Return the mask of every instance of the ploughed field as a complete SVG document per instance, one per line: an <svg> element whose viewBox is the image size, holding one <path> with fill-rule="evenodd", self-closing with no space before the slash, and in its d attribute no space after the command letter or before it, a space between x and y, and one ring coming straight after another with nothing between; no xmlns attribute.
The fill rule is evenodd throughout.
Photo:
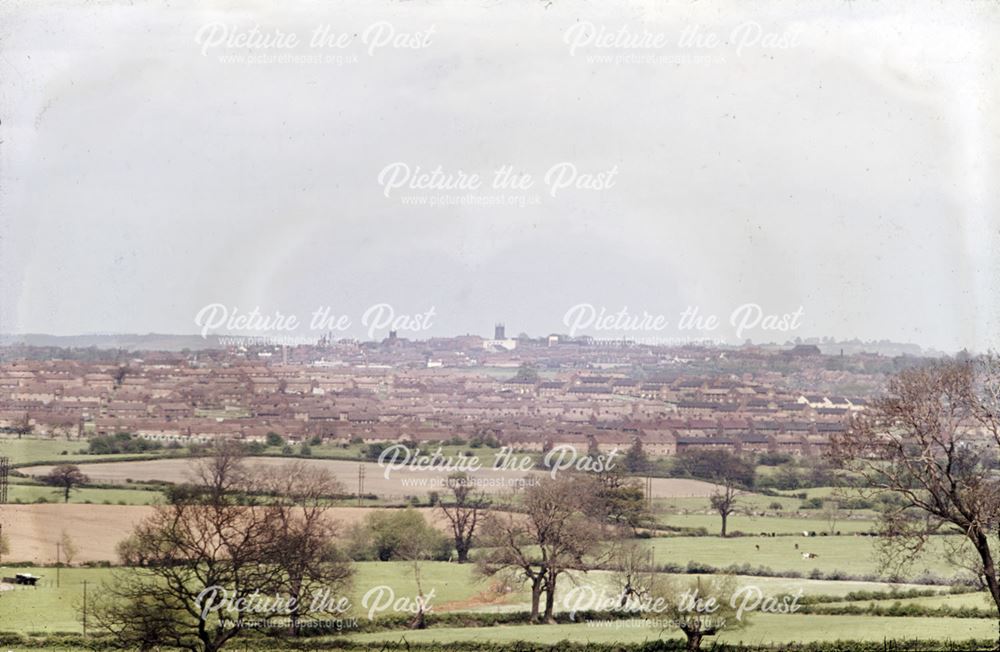
<svg viewBox="0 0 1000 652"><path fill-rule="evenodd" d="M302 459L305 463L326 469L342 482L346 492L355 493L358 487L359 466L364 469L363 494L376 494L381 498L396 499L408 496L425 496L433 491L447 491L447 478L454 471L444 470L390 470L386 478L386 469L375 463L325 459ZM189 479L193 461L188 458L78 464L93 483L124 484L128 481L139 482L161 481L179 483ZM471 474L471 480L485 491L494 494L515 494L528 483L535 482L546 474L542 471L495 470L485 466ZM690 479L654 478L653 493L655 498L696 497L708 497L715 487L711 483ZM289 458L271 457L250 457L248 463L263 466L280 466L289 462ZM34 477L46 475L53 469L52 465L21 467L19 471Z"/></svg>
<svg viewBox="0 0 1000 652"><path fill-rule="evenodd" d="M78 550L74 563L105 561L118 564L116 545L128 536L136 524L153 511L151 506L138 506L70 504L34 504L30 505L0 505L0 523L11 544L11 552L3 557L4 561L30 562L41 564L56 563L56 545L65 530ZM338 508L330 508L329 516L345 526L362 520L372 508ZM440 524L440 515L429 508L419 508L432 523Z"/></svg>

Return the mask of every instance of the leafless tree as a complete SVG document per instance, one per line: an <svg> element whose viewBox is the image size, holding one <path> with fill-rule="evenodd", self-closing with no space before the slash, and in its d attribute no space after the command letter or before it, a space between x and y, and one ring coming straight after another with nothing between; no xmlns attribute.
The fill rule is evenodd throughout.
<svg viewBox="0 0 1000 652"><path fill-rule="evenodd" d="M835 500L824 501L822 514L826 521L828 526L828 530L829 534L833 535L836 529L836 526L841 517L841 511L839 501Z"/></svg>
<svg viewBox="0 0 1000 652"><path fill-rule="evenodd" d="M258 483L249 475L236 445L220 444L212 456L200 461L193 476L196 482L182 490L172 492L168 504L158 505L119 548L124 565L134 567L113 577L88 613L92 622L126 648L148 650L166 645L199 652L216 652L242 631L244 617L256 608L249 595L300 591L310 582L325 575L321 565L329 561L324 543L330 530L319 515L323 508L316 497L328 485L316 478L289 478L285 483ZM307 555L307 559L289 560L293 554ZM268 490L292 493L268 496Z"/></svg>
<svg viewBox="0 0 1000 652"><path fill-rule="evenodd" d="M298 460L276 467L265 467L256 471L256 487L265 494L264 499L273 513L278 546L269 557L282 571L275 589L293 598L288 612L291 632L298 635L304 604L309 596L318 590L340 592L350 583L352 569L346 558L333 542L338 530L337 523L330 518L328 513L331 498L344 493L344 486L325 469Z"/></svg>
<svg viewBox="0 0 1000 652"><path fill-rule="evenodd" d="M67 566L71 566L78 552L78 550L70 535L63 529L59 540L59 544L62 558L64 559Z"/></svg>
<svg viewBox="0 0 1000 652"><path fill-rule="evenodd" d="M591 504L595 500L594 489L596 485L591 479L571 474L563 474L553 479L547 478L526 490L524 497L524 513L491 513L484 522L483 531L488 551L478 561L480 570L487 575L509 574L527 583L531 590L531 619L537 621L541 610L541 596L545 595L544 621L554 622L554 604L559 576L571 571L585 572L602 561L597 555L606 536L602 523L588 515L595 511Z"/></svg>
<svg viewBox="0 0 1000 652"><path fill-rule="evenodd" d="M996 537L1000 523L1000 478L996 472L997 452L1000 442L1000 366L992 356L976 360L938 363L907 370L891 380L886 393L855 419L849 432L834 439L831 455L839 464L861 475L870 492L891 492L899 501L885 510L881 545L887 559L905 563L921 554L931 533L956 533L964 536L982 563L975 565L1000 613L1000 587L995 559Z"/></svg>
<svg viewBox="0 0 1000 652"><path fill-rule="evenodd" d="M640 601L646 598L653 587L656 577L651 558L651 549L642 547L636 541L626 541L615 552L612 558L611 567L613 571L612 579L620 592L620 598L619 607L626 608L631 602Z"/></svg>
<svg viewBox="0 0 1000 652"><path fill-rule="evenodd" d="M470 482L467 474L456 474L448 479L454 496L454 501L450 504L442 501L439 506L450 525L457 554L457 563L467 563L476 529L490 501L482 491L476 491Z"/></svg>
<svg viewBox="0 0 1000 652"><path fill-rule="evenodd" d="M721 526L720 537L727 537L727 530L728 518L739 509L739 505L738 500L742 493L736 485L735 480L728 476L721 477L721 484L716 487L710 497L710 504L713 510L717 512L721 518Z"/></svg>

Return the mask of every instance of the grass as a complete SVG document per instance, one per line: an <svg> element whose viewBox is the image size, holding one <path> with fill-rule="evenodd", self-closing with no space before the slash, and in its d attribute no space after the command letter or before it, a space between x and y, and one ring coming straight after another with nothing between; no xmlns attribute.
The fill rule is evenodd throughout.
<svg viewBox="0 0 1000 652"><path fill-rule="evenodd" d="M997 637L997 624L985 619L929 618L890 618L865 616L786 615L753 614L746 628L723 633L718 639L723 642L757 644L817 641L854 640L880 641L884 639L985 639ZM560 641L607 643L637 643L663 638L681 638L681 633L673 628L661 634L659 627L635 626L635 621L607 621L603 623L591 623L552 625L521 625L486 628L435 628L419 631L389 631L351 635L352 640L368 642L405 640L411 642L493 641L503 643L525 640L554 643Z"/></svg>
<svg viewBox="0 0 1000 652"><path fill-rule="evenodd" d="M91 597L99 593L102 582L110 580L115 572L127 572L127 569L89 568L65 568L60 570L60 587L56 588L56 569L51 567L31 568L4 568L0 565L0 574L7 576L19 572L29 572L42 577L39 587L0 592L0 630L24 632L81 632L81 625L77 618L78 607L82 606L84 580L88 581L88 592ZM434 591L432 606L438 612L463 611L491 612L528 610L530 597L521 586L510 593L498 595L490 590L491 580L479 580L472 565L460 565L441 562L425 562L420 565L424 594ZM355 565L356 573L354 585L349 594L358 613L367 612L363 597L374 586L390 586L396 598L416 596L417 590L412 564L405 562L360 562ZM780 595L802 589L804 595L830 595L843 596L852 591L869 590L888 590L891 585L860 582L824 581L778 578L736 577L737 586L757 586L767 595ZM615 591L611 573L599 571L577 576L575 583L567 577L563 582L557 604L561 610L564 594L578 584L585 584L612 595ZM690 581L691 575L676 576L682 581ZM977 596L952 596L958 598L981 597ZM369 607L376 596L371 596L368 602Z"/></svg>
<svg viewBox="0 0 1000 652"><path fill-rule="evenodd" d="M56 569L51 567L27 568L5 568L0 564L0 574L7 576L23 572L29 572L42 577L38 588L26 587L0 592L0 630L9 631L82 632L82 625L77 619L77 610L82 604L84 580L88 581L88 592L92 596L99 592L101 583L112 579L114 572L128 572L124 569L92 568L60 568L60 587L56 587ZM448 610L455 610L464 606L487 588L487 584L475 581L473 566L452 564L444 562L425 562L420 565L422 582L425 594L434 588L433 604ZM355 565L356 573L354 587L349 593L352 602L360 611L366 593L374 587L386 586L391 588L396 598L417 596L417 590L412 564L404 562L360 562ZM373 604L377 596L372 595L367 604ZM513 599L520 599L522 595L516 594Z"/></svg>
<svg viewBox="0 0 1000 652"><path fill-rule="evenodd" d="M855 536L811 537L794 536L776 537L745 536L722 539L718 537L666 537L647 540L645 544L653 547L655 561L659 564L668 562L685 566L690 561L708 564L719 568L745 563L754 566L765 566L777 571L797 571L806 576L815 569L825 573L841 571L854 575L884 575L878 564L875 538ZM946 551L942 537L933 537L924 556L907 570L906 576L912 578L928 571L942 577L954 576L957 570L945 561ZM804 551L818 555L816 559L802 559Z"/></svg>
<svg viewBox="0 0 1000 652"><path fill-rule="evenodd" d="M0 457L5 456L10 458L10 463L14 465L26 464L41 461L74 461L88 459L94 459L94 457L79 452L87 448L87 442L78 440L68 441L64 439L48 439L26 438L20 439L4 437L0 439ZM64 450L67 454L63 455Z"/></svg>
<svg viewBox="0 0 1000 652"><path fill-rule="evenodd" d="M74 462L88 462L111 461L122 459L134 459L138 456L151 457L172 451L161 450L157 451L150 451L140 454L94 455L85 453L88 447L87 441L59 439L27 438L19 439L0 436L0 457L5 456L9 458L12 465L19 466L46 463L58 464Z"/></svg>
<svg viewBox="0 0 1000 652"><path fill-rule="evenodd" d="M159 501L163 496L162 492L142 489L127 489L84 488L76 489L70 493L69 503L82 504L86 503L99 504L147 505ZM63 490L43 485L17 484L10 484L8 491L8 499L10 503L34 503L42 499L51 503L63 503Z"/></svg>
<svg viewBox="0 0 1000 652"><path fill-rule="evenodd" d="M791 516L771 516L757 517L735 514L729 517L727 529L730 534L738 531L747 534L758 534L764 532L774 532L778 534L800 534L804 531L828 532L831 524L823 518L799 518ZM689 528L703 527L711 534L718 534L721 527L721 518L716 514L673 514L657 516L656 522L660 525ZM875 525L875 521L839 519L834 526L834 530L844 533L865 532L872 530Z"/></svg>

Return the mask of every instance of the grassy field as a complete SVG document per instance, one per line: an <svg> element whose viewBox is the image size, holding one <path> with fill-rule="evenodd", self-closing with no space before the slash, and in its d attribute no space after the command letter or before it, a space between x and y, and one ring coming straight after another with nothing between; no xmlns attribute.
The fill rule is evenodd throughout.
<svg viewBox="0 0 1000 652"><path fill-rule="evenodd" d="M73 490L70 494L69 504L86 504L149 505L162 499L163 495L161 491L149 490L134 488L109 489L101 488L84 488ZM33 484L10 484L8 491L8 499L10 503L35 503L42 499L47 502L54 503L63 503L62 491L49 486Z"/></svg>
<svg viewBox="0 0 1000 652"><path fill-rule="evenodd" d="M728 531L730 535L737 531L746 534L758 534L766 532L773 532L777 534L799 534L803 531L827 532L831 529L829 521L819 518L799 518L791 516L750 516L735 514L728 518ZM721 527L721 518L716 514L669 514L657 516L656 523L662 526L690 528L704 528L711 534L718 534ZM834 525L834 530L843 533L866 532L872 530L877 523L870 520L852 520L840 519Z"/></svg>
<svg viewBox="0 0 1000 652"><path fill-rule="evenodd" d="M747 508L755 511L763 511L772 512L777 511L772 505L779 504L782 512L811 511L818 514L821 510L817 509L809 510L802 510L803 499L798 494L806 494L806 500L814 498L834 500L839 497L842 501L845 496L844 490L831 487L819 487L791 492L783 492L779 495L774 496L750 492L742 494L738 497L737 502L741 509ZM666 498L654 500L654 509L675 512L684 510L693 511L705 510L709 508L709 501L704 498ZM872 510L852 510L853 515L868 515L873 514ZM848 513L843 508L841 512Z"/></svg>
<svg viewBox="0 0 1000 652"><path fill-rule="evenodd" d="M745 628L724 633L718 638L722 642L756 644L813 641L859 640L878 641L885 639L940 639L997 638L997 624L985 619L931 618L885 618L864 616L786 615L754 614ZM635 621L608 621L603 623L548 625L520 625L485 628L433 628L421 631L389 631L351 635L352 640L369 642L405 640L411 642L491 641L504 643L525 640L556 642L561 641L607 643L638 643L663 638L681 638L680 631L672 629L662 633L658 627L628 625Z"/></svg>
<svg viewBox="0 0 1000 652"><path fill-rule="evenodd" d="M85 459L93 459L93 457L80 452L88 447L86 441L58 439L49 439L27 438L21 439L2 437L0 441L0 456L9 457L11 464L25 464L40 461L52 461L59 460L73 461Z"/></svg>
<svg viewBox="0 0 1000 652"><path fill-rule="evenodd" d="M88 581L88 590L91 596L100 591L101 583L110 580L114 573L130 572L126 569L88 568L64 568L59 571L59 588L56 587L56 569L51 567L7 568L0 567L0 575L10 575L17 572L30 572L43 578L38 588L23 587L0 593L0 630L14 631L79 632L81 628L76 611L82 606L84 581ZM472 565L460 565L443 562L425 562L419 565L424 592L435 591L431 606L439 613L457 611L495 612L506 611L528 611L531 596L521 586L508 593L494 590L494 580L478 578ZM363 562L355 564L356 574L350 596L360 613L365 592L377 586L390 586L397 597L417 595L417 588L412 565L406 562ZM804 595L843 596L853 591L889 590L892 585L861 582L801 580L778 578L736 577L737 586L756 586L767 595L778 595L802 590ZM563 596L576 585L585 585L612 595L616 591L611 573L598 571L564 580L557 603L558 609L563 610ZM959 598L970 600L981 599L980 595L920 598L929 601ZM680 582L690 581L691 575L673 576ZM899 589L914 588L907 585L895 585Z"/></svg>
<svg viewBox="0 0 1000 652"><path fill-rule="evenodd" d="M758 586L767 596L789 593L843 597L852 592L911 588L915 585L857 581L810 579L810 575L840 573L857 578L886 576L877 559L876 538L851 535L874 527L873 513L865 509L842 515L833 527L841 536L802 537L801 531L825 532L831 527L821 510L803 510L798 491L775 497L749 493L741 498L743 508L763 515L736 514L729 518L729 532L741 531L751 536L665 536L641 541L653 549L653 562L686 567L691 562L722 568L735 564L801 573L801 578L737 576L737 586ZM12 556L43 564L51 557L61 530L69 531L80 550L79 559L115 560L114 546L162 495L125 480L182 480L193 460L180 458L80 466L96 480L122 484L120 488L87 488L71 493L72 507L55 504L0 507L4 531L16 536ZM997 623L990 619L754 614L746 628L723 634L720 641L753 643L930 638L997 638ZM84 580L94 593L118 569L61 569L58 589L55 568L12 569L0 567L0 576L27 570L43 577L40 587L0 591L0 631L79 632ZM632 621L613 621L603 624L587 624L469 628L434 627L424 631L354 633L351 639L368 643L383 641L517 641L638 642L679 634ZM423 561L420 565L423 591L432 592L434 612L524 612L529 608L530 596L523 586L504 587L495 579L478 577L473 566ZM658 478L654 480L654 508L658 525L718 532L722 520L708 509L709 484L691 480ZM417 592L412 563L357 562L354 586L349 593L357 615L363 616L363 596L372 587L390 586L396 597L413 597ZM113 461L78 453L84 444L76 441L29 439L0 439L0 455L9 455L15 463ZM345 446L311 446L314 461L331 469L352 492L363 446L355 444ZM936 596L897 600L904 605L992 608L983 594L949 595L945 586L919 586L942 592ZM423 494L440 488L403 486L398 478L413 476L401 471L387 481L379 467L369 464L366 490L386 495ZM949 578L958 572L944 561L945 546L938 536L923 559L906 570L905 577L913 579L927 573ZM618 591L610 572L594 571L561 580L557 609L562 611L566 592L582 584L610 596ZM61 503L61 495L52 488L18 477L10 490L10 501ZM496 449L445 446L441 453L455 457L464 452L479 456L483 467L491 467ZM338 508L334 517L346 524L362 518L367 510ZM870 600L817 605L813 608L868 607ZM833 488L803 489L808 497L829 498ZM265 457L264 464L280 464L288 458ZM785 534L777 537L752 536L762 532ZM282 447L270 447L267 455L279 455ZM817 555L816 559L802 559L805 551ZM684 573L676 578L686 583L692 576ZM879 603L886 607L898 601L892 598ZM436 512L421 510L430 518L437 518Z"/></svg>
<svg viewBox="0 0 1000 652"><path fill-rule="evenodd" d="M0 574L7 576L15 573L28 572L43 577L38 588L22 587L7 591L0 591L0 630L15 631L78 632L83 630L77 618L77 609L82 606L84 581L88 581L88 591L92 597L103 581L110 581L114 573L130 572L126 569L90 568L64 568L59 570L59 588L56 587L57 570L52 567L5 568L0 564ZM443 611L460 610L487 603L487 598L496 598L489 594L489 582L478 582L471 565L460 565L441 562L425 562L420 565L422 583L426 592L434 589L433 605ZM364 595L373 586L390 586L397 596L414 596L418 593L412 565L405 562L360 562L355 565L356 571L354 587L349 594L354 604L360 606ZM503 598L517 604L528 598L524 593L506 594Z"/></svg>
<svg viewBox="0 0 1000 652"><path fill-rule="evenodd" d="M718 537L669 537L646 540L643 545L653 546L655 563L662 564L668 562L685 566L690 560L722 568L734 564L749 564L753 566L765 566L777 571L798 571L806 578L815 568L824 573L840 571L854 575L882 575L876 558L875 538L855 536L811 537L792 536L778 537L747 536L723 539ZM928 552L906 572L908 577L915 577L925 572L930 572L943 577L952 577L957 571L945 561L945 547L941 537L935 537L929 544ZM802 559L804 551L818 555L813 559Z"/></svg>

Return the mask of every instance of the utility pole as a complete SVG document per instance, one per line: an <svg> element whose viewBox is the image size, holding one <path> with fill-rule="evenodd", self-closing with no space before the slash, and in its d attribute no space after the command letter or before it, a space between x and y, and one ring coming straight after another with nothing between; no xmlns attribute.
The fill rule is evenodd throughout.
<svg viewBox="0 0 1000 652"><path fill-rule="evenodd" d="M56 574L56 588L60 588L60 579L61 557L61 543L57 541L56 545L57 551Z"/></svg>
<svg viewBox="0 0 1000 652"><path fill-rule="evenodd" d="M360 463L358 469L358 488L357 492L358 496L358 506L360 507L362 504L362 495L364 490L365 468L364 463Z"/></svg>
<svg viewBox="0 0 1000 652"><path fill-rule="evenodd" d="M82 614L83 636L86 637L87 635L87 584L88 584L87 580L83 580L83 599Z"/></svg>

